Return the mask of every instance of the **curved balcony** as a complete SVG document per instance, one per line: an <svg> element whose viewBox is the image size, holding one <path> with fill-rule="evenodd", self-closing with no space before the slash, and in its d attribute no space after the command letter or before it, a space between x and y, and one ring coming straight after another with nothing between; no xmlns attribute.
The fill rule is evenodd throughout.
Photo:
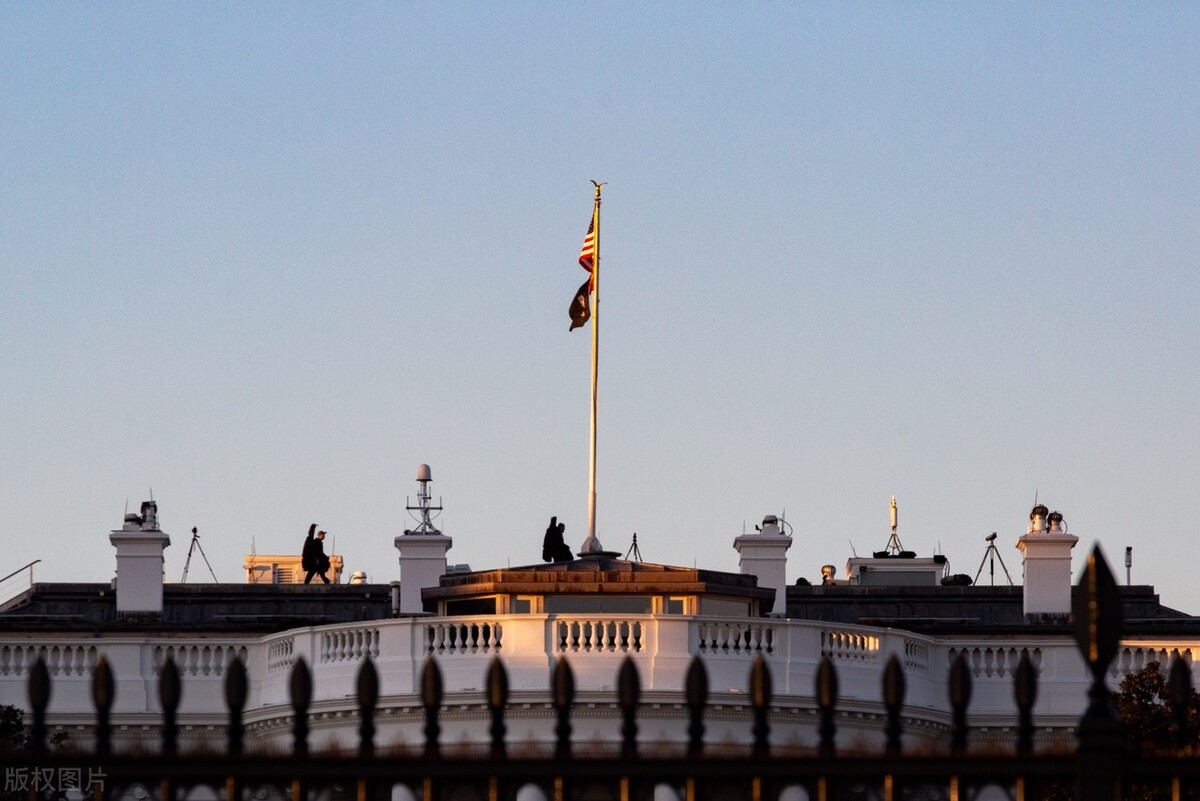
<svg viewBox="0 0 1200 801"><path fill-rule="evenodd" d="M727 618L673 615L518 614L390 619L296 629L262 637L17 635L0 638L0 703L25 707L29 669L39 655L46 657L53 685L48 722L85 733L94 717L89 678L97 657L107 657L117 682L113 719L122 740L154 737L148 725L159 712L157 678L166 658L174 659L184 683L179 719L194 741L219 736L225 721L224 680L233 659L245 661L251 681L246 720L261 741L287 735L291 672L302 658L312 672L314 729L331 742L353 733L356 675L367 658L374 661L380 680L381 731L399 740L410 739L422 724L419 696L420 673L427 658L437 659L443 678L448 731L463 740L482 736L484 676L493 658L504 660L522 737L550 738L549 684L553 665L562 657L571 663L587 736L607 739L616 724L615 691L619 666L628 656L638 668L650 730L657 739L676 740L683 736L682 688L693 657L705 660L715 710L713 737L736 736L748 719L748 677L753 660L761 654L771 672L776 723L796 739L810 740L815 726L814 682L821 658L828 654L838 671L840 725L869 739L879 733L882 669L892 655L903 665L907 690L903 709L914 734L938 735L950 723L946 673L956 656L965 656L974 682L970 710L980 732L992 727L1003 738L1014 717L1013 672L1023 649L1028 648L1042 688L1034 711L1042 733L1071 729L1082 711L1089 679L1074 643L1066 638L933 638L894 629L765 618ZM1177 652L1192 664L1195 643L1138 639L1124 643L1109 679L1114 688L1123 673Z"/></svg>

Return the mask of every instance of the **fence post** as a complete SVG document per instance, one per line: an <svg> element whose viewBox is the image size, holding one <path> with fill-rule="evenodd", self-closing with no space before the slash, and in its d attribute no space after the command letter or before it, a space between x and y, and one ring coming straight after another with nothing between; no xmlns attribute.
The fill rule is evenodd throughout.
<svg viewBox="0 0 1200 801"><path fill-rule="evenodd" d="M621 754L623 758L631 758L637 756L637 724L636 719L637 709L640 698L640 677L632 658L626 655L619 670L618 677L618 702L622 712L623 723L621 728L622 740Z"/></svg>
<svg viewBox="0 0 1200 801"><path fill-rule="evenodd" d="M243 713L248 695L248 680L245 666L240 657L235 657L228 667L224 684L224 695L229 714L228 735L228 755L235 758L242 756L244 734ZM241 801L242 787L237 771L231 769L226 777L225 792L225 801Z"/></svg>
<svg viewBox="0 0 1200 801"><path fill-rule="evenodd" d="M689 710L688 745L688 755L694 758L702 756L704 730L703 717L709 694L709 683L706 669L701 658L697 655L693 659L686 675L685 684L686 702Z"/></svg>
<svg viewBox="0 0 1200 801"><path fill-rule="evenodd" d="M552 698L557 720L555 729L556 739L555 757L560 760L570 759L572 750L570 737L571 733L570 712L574 701L575 687L573 673L566 658L558 657L553 674Z"/></svg>
<svg viewBox="0 0 1200 801"><path fill-rule="evenodd" d="M439 742L440 732L440 727L438 719L443 696L443 684L440 670L434 658L431 654L426 658L421 675L421 699L425 714L425 752L427 757L438 755L440 750Z"/></svg>
<svg viewBox="0 0 1200 801"><path fill-rule="evenodd" d="M1083 801L1119 801L1121 794L1122 761L1124 746L1121 722L1115 714L1105 682L1105 674L1118 649L1123 625L1123 613L1120 592L1098 545L1088 556L1087 565L1073 599L1073 611L1076 639L1093 679L1089 694L1090 704L1081 719L1078 734L1077 796Z"/></svg>
<svg viewBox="0 0 1200 801"><path fill-rule="evenodd" d="M570 737L571 733L570 715L575 695L575 686L573 674L566 657L559 657L555 665L552 680L552 699L557 719L555 730L556 737L555 758L559 763L570 760L572 749ZM567 796L566 779L561 775L556 775L554 781L553 793L555 801L563 801Z"/></svg>
<svg viewBox="0 0 1200 801"><path fill-rule="evenodd" d="M291 672L289 685L293 714L294 754L298 757L305 757L308 753L308 747L307 738L309 730L307 716L312 697L312 679L304 657L300 656L296 660Z"/></svg>
<svg viewBox="0 0 1200 801"><path fill-rule="evenodd" d="M92 694L97 713L96 736L96 755L101 758L108 757L111 753L111 736L110 711L115 699L115 683L110 664L105 656L101 656L95 666L92 684Z"/></svg>
<svg viewBox="0 0 1200 801"><path fill-rule="evenodd" d="M964 653L960 652L950 669L949 684L949 697L953 713L952 736L952 752L956 757L965 754L968 733L967 710L972 693L970 669L967 664Z"/></svg>
<svg viewBox="0 0 1200 801"><path fill-rule="evenodd" d="M904 700L906 688L903 670L898 657L894 654L887 660L883 680L883 695L887 718L885 732L887 740L886 749L888 756L893 757L900 755L902 726L900 720L900 714Z"/></svg>
<svg viewBox="0 0 1200 801"><path fill-rule="evenodd" d="M819 711L820 721L818 730L819 736L819 754L822 758L829 759L833 758L836 752L835 743L836 726L834 720L834 715L838 693L838 679L831 657L827 654L821 658L815 680L815 693Z"/></svg>
<svg viewBox="0 0 1200 801"><path fill-rule="evenodd" d="M179 672L174 660L173 656L168 656L162 666L159 679L159 697L163 712L162 737L162 753L166 756L174 756L177 752L177 710L181 700L181 681Z"/></svg>
<svg viewBox="0 0 1200 801"><path fill-rule="evenodd" d="M754 660L750 677L750 691L754 717L753 732L753 755L762 759L769 755L769 710L772 697L772 684L770 671L763 656L759 654Z"/></svg>
<svg viewBox="0 0 1200 801"><path fill-rule="evenodd" d="M39 655L30 672L28 687L28 692L32 714L31 741L31 750L36 756L44 753L46 746L46 714L51 692L51 685L49 673L43 656Z"/></svg>
<svg viewBox="0 0 1200 801"><path fill-rule="evenodd" d="M509 694L509 682L506 669L497 655L492 660L486 676L487 692L487 704L491 718L490 734L491 740L491 754L493 759L502 759L506 754L504 714Z"/></svg>
<svg viewBox="0 0 1200 801"><path fill-rule="evenodd" d="M1027 648L1023 648L1014 681L1014 695L1018 710L1018 733L1017 754L1022 760L1032 755L1033 749L1033 724L1032 709L1036 700L1038 688L1037 674Z"/></svg>
<svg viewBox="0 0 1200 801"><path fill-rule="evenodd" d="M245 666L240 657L236 657L227 669L224 690L225 698L229 714L228 737L228 753L232 756L241 756L243 749L244 726L242 716L248 696L248 680Z"/></svg>
<svg viewBox="0 0 1200 801"><path fill-rule="evenodd" d="M361 722L359 727L360 743L359 750L361 755L368 756L374 754L374 737L375 733L374 716L379 694L379 684L378 673L369 654L364 659L357 677L356 692Z"/></svg>
<svg viewBox="0 0 1200 801"><path fill-rule="evenodd" d="M1189 742L1190 728L1188 717L1189 705L1193 689L1190 670L1181 656L1177 652L1172 661L1168 682L1168 691L1172 716L1171 732L1173 743L1176 748L1185 748Z"/></svg>
<svg viewBox="0 0 1200 801"><path fill-rule="evenodd" d="M298 656L291 671L289 685L290 695L293 711L293 727L294 739L293 754L298 760L308 756L308 747L307 738L309 729L307 720L308 710L312 697L312 679L304 656ZM307 786L297 775L292 780L291 798L301 800L307 798Z"/></svg>

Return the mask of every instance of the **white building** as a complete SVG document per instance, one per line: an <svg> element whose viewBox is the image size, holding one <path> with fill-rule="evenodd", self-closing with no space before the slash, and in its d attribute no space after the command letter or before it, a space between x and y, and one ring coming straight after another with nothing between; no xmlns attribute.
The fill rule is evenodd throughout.
<svg viewBox="0 0 1200 801"><path fill-rule="evenodd" d="M91 669L103 655L113 667L117 688L112 715L116 748L159 740L158 673L167 658L174 659L184 680L179 722L181 747L219 743L224 737L223 680L233 659L243 659L251 679L246 714L248 746L286 746L290 736L289 675L301 657L313 673L312 748L356 741L355 679L365 659L373 660L380 677L377 743L420 743L424 718L419 699L419 678L427 657L436 659L444 679L443 742L487 742L484 674L495 657L507 667L511 693L507 719L509 741L553 743L554 714L549 697L550 675L558 659L568 659L578 692L573 720L576 741L618 742L620 721L615 692L618 668L631 657L641 679L640 739L647 742L686 743L685 675L695 656L704 660L711 690L706 739L715 743L748 741L752 719L746 684L754 658L763 655L773 677L772 738L777 742L816 742L815 674L823 656L831 657L839 676L838 741L882 741L881 668L893 654L905 668L905 737L934 741L944 737L951 720L945 677L954 658L965 655L974 680L972 738L1010 740L1014 724L1013 675L1023 650L1029 652L1042 686L1034 711L1039 741L1066 739L1084 709L1088 677L1070 629L1070 553L1077 540L1062 530L1060 517L1038 506L1017 545L1025 560L1022 587L957 586L925 579L941 564L899 552L852 560L845 578L814 586L783 586L789 538L770 515L756 533L737 537L741 574L625 561L601 553L560 563L447 574L448 537L433 529L397 535L399 581L342 585L249 584L162 585L162 551L170 541L151 515L134 516L111 535L118 568L115 584L37 584L0 608L0 703L26 708L30 668L44 656L53 682L47 723L82 745L89 740L94 714L89 692ZM1191 664L1200 642L1200 620L1163 607L1149 586L1121 588L1127 617L1124 640L1110 679L1177 653Z"/></svg>

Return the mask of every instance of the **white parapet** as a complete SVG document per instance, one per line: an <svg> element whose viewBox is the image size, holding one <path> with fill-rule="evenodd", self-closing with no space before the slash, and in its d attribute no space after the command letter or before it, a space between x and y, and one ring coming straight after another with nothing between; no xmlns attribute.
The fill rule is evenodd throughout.
<svg viewBox="0 0 1200 801"><path fill-rule="evenodd" d="M756 657L763 656L772 674L774 741L813 744L816 734L814 682L823 655L830 657L838 673L839 742L883 742L882 674L889 657L896 656L904 668L907 687L904 715L914 722L905 736L936 742L950 722L946 680L950 663L962 654L972 675L971 722L985 739L1011 740L1015 717L1012 682L1023 651L1028 651L1041 685L1033 715L1041 737L1069 736L1086 706L1089 679L1075 643L1066 635L1014 641L1011 637L932 637L886 628L807 621L667 615L562 615L528 614L386 619L297 629L263 636L182 637L0 632L0 704L26 705L30 670L38 657L45 658L53 687L48 722L54 730L70 731L73 743L86 744L95 715L90 692L92 670L100 656L107 659L117 680L113 718L119 745L154 745L161 714L157 684L164 661L174 659L184 683L179 722L187 748L220 742L225 721L224 682L234 658L244 660L250 678L245 722L256 747L290 747L290 674L302 657L313 677L313 747L352 746L357 736L356 680L365 660L373 660L381 683L379 743L419 743L425 723L420 705L420 675L430 657L441 669L449 714L443 720L445 742L486 742L485 675L496 656L507 668L511 692L508 722L511 740L553 743L555 718L548 696L553 665L563 657L572 665L577 693L574 724L577 742L618 742L620 717L615 711L617 674L626 656L637 666L644 694L638 722L647 740L686 743L686 721L680 711L688 667L698 655L707 668L714 715L707 716L708 742L745 741L750 732L749 674ZM1124 642L1107 676L1112 688L1124 673L1180 653L1190 665L1200 659L1200 645L1187 639L1142 639Z"/></svg>

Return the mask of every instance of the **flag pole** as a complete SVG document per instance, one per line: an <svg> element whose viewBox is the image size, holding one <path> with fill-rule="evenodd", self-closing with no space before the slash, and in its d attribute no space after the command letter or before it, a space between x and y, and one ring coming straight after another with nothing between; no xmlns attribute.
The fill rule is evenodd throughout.
<svg viewBox="0 0 1200 801"><path fill-rule="evenodd" d="M590 441L588 515L588 535L585 546L591 546L597 551L601 550L599 542L596 538L596 464L597 442L598 370L599 277L600 267L600 218L601 188L605 184L592 181L595 188L594 211L594 250L592 278L591 331L592 335L591 384Z"/></svg>

